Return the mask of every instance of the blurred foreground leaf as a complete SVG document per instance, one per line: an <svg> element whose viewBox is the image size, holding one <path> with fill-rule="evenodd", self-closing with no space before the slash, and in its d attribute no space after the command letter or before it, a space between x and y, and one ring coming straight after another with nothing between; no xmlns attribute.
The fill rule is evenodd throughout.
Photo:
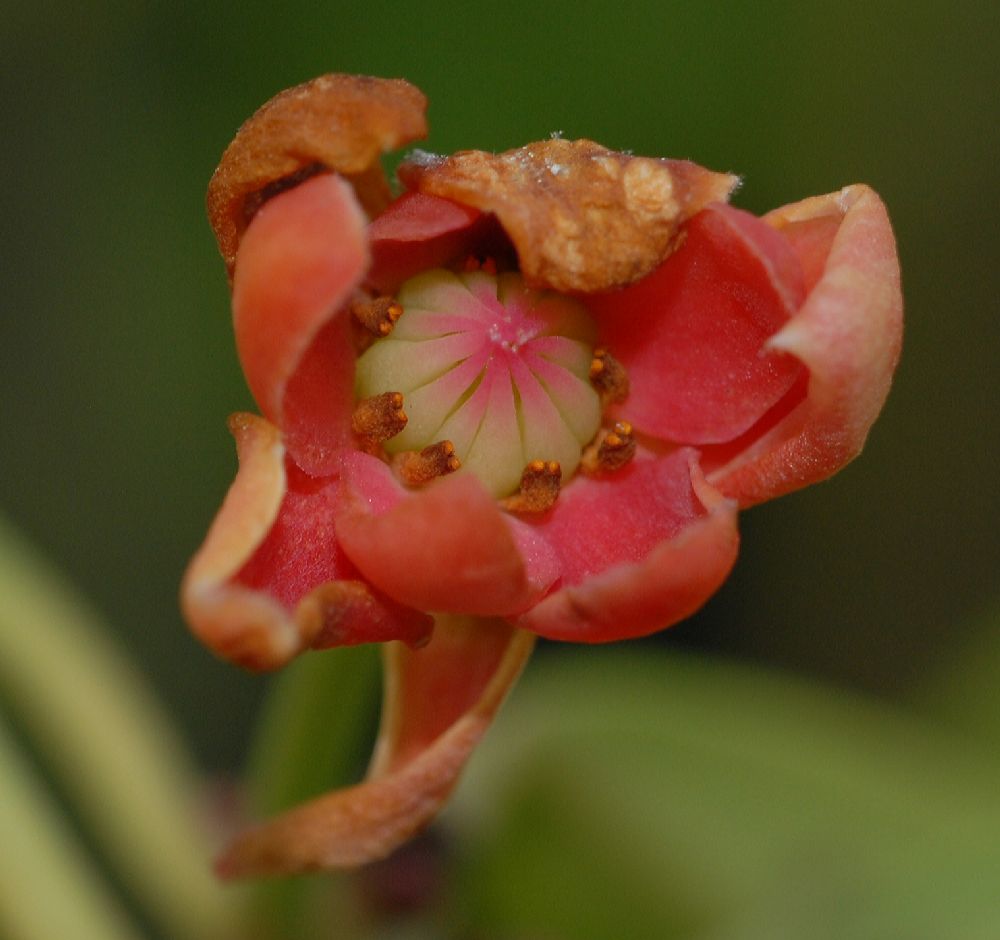
<svg viewBox="0 0 1000 940"><path fill-rule="evenodd" d="M974 629L960 631L960 636L967 638L964 645L916 694L917 703L922 710L945 719L949 723L978 738L995 753L1000 753L1000 632L1000 603L980 616Z"/></svg>
<svg viewBox="0 0 1000 940"><path fill-rule="evenodd" d="M210 871L211 846L206 831L198 825L199 781L189 758L169 720L141 676L107 639L107 634L89 606L0 519L0 694L45 764L50 768L96 844L106 853L115 870L166 935L182 940L215 940L235 936L239 929L238 894L220 888Z"/></svg>
<svg viewBox="0 0 1000 940"><path fill-rule="evenodd" d="M77 940L136 940L138 936L117 900L95 872L88 858L60 811L48 797L43 783L34 773L11 738L0 713L0 899L0 935L7 940L51 940L56 937Z"/></svg>
<svg viewBox="0 0 1000 940"><path fill-rule="evenodd" d="M731 666L644 651L577 651L534 664L466 775L449 818L460 837L459 873L467 916L491 937L602 938L612 936L736 940L884 938L976 940L996 937L1000 908L1000 763L907 716L844 692Z"/></svg>

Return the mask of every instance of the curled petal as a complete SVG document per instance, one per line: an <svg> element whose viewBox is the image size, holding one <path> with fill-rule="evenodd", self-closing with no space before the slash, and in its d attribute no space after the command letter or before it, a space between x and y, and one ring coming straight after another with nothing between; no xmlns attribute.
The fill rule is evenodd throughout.
<svg viewBox="0 0 1000 940"><path fill-rule="evenodd" d="M337 536L350 559L373 585L399 602L419 609L483 615L505 616L521 611L540 597L555 575L552 565L539 564L536 570L543 573L541 578L528 576L520 547L526 540L517 537L481 483L469 474L461 473L439 479L417 493L407 494L394 480L388 468L382 462L362 454L354 454L345 459L342 480L343 491L336 517Z"/></svg>
<svg viewBox="0 0 1000 940"><path fill-rule="evenodd" d="M516 248L522 273L530 284L562 291L596 292L627 284L646 276L667 256L681 224L711 201L726 199L738 180L734 176L710 172L687 162L637 157L613 151L591 141L552 139L496 155L479 151L465 151L446 157L403 164L398 174L410 188L494 213Z"/></svg>
<svg viewBox="0 0 1000 940"><path fill-rule="evenodd" d="M721 585L734 564L738 549L735 501L725 499L703 481L693 450L684 450L656 460L645 459L618 473L619 481L577 481L566 497L565 516L542 527L564 565L564 586L516 619L515 625L549 638L578 642L605 642L649 634L671 625L695 612Z"/></svg>
<svg viewBox="0 0 1000 940"><path fill-rule="evenodd" d="M202 547L190 562L182 583L181 602L186 619L199 639L219 655L252 669L268 669L283 665L312 639L302 635L279 602L232 580L265 538L278 513L286 487L282 444L276 428L259 417L240 413L230 418L230 428L236 440L240 463L239 471Z"/></svg>
<svg viewBox="0 0 1000 940"><path fill-rule="evenodd" d="M373 263L366 279L378 292L393 293L403 281L423 271L445 266L473 250L477 230L483 229L483 217L478 210L444 199L420 193L406 193L370 224L368 231Z"/></svg>
<svg viewBox="0 0 1000 940"><path fill-rule="evenodd" d="M601 341L629 371L630 394L623 412L636 427L660 439L695 444L716 443L732 439L746 431L788 391L802 367L793 357L764 353L768 339L789 321L804 298L803 273L794 251L778 233L749 214L722 204L713 204L687 223L683 245L647 278L623 290L588 298L588 305L599 316Z"/></svg>
<svg viewBox="0 0 1000 940"><path fill-rule="evenodd" d="M195 634L219 655L253 670L276 669L307 648L399 639L414 646L426 641L432 627L431 617L396 603L365 584L335 542L331 502L337 488L328 481L310 481L294 467L286 464L279 434L265 419L240 413L230 420L240 459L240 469L203 546L191 562L182 584L181 603Z"/></svg>
<svg viewBox="0 0 1000 940"><path fill-rule="evenodd" d="M776 416L766 417L756 435L752 428L742 450L710 474L711 483L746 507L827 478L853 459L861 450L869 430L884 403L900 353L902 332L902 299L896 246L888 217L880 198L867 186L855 185L833 194L814 198L779 209L764 219L785 236L797 253L812 289L798 314L769 342L769 348L794 356L808 366L809 380L803 400L778 407Z"/></svg>
<svg viewBox="0 0 1000 940"><path fill-rule="evenodd" d="M426 97L406 81L346 75L326 75L279 93L246 121L225 151L208 187L207 202L209 217L231 277L241 237L258 208L265 200L319 172L333 171L353 181L361 203L373 214L388 202L389 190L377 162L380 154L426 135Z"/></svg>
<svg viewBox="0 0 1000 940"><path fill-rule="evenodd" d="M456 783L462 769L530 655L535 638L500 621L465 618L440 618L431 644L416 652L394 644L386 648L386 690L381 731L369 776L365 783L320 797L240 836L218 862L218 871L225 877L285 874L321 869L357 866L384 857L425 827L439 810Z"/></svg>
<svg viewBox="0 0 1000 940"><path fill-rule="evenodd" d="M282 428L289 450L301 467L316 475L334 472L339 451L350 442L350 416L353 406L353 350L350 343L348 317L338 314L368 267L365 221L349 186L339 177L324 174L272 199L256 216L241 244L235 274L233 296L234 324L238 351L250 389L267 418Z"/></svg>

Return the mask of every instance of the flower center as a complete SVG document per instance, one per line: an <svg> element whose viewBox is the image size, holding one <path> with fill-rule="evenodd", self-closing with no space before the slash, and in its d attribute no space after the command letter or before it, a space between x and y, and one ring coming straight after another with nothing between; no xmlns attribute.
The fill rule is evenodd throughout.
<svg viewBox="0 0 1000 940"><path fill-rule="evenodd" d="M404 312L389 336L375 341L357 361L356 392L361 401L394 392L402 393L407 420L404 428L383 443L388 454L419 452L442 441L450 441L464 472L473 472L498 499L516 492L528 467L557 462L564 482L577 470L584 446L593 440L601 425L601 400L590 378L594 357L595 325L586 309L570 297L528 289L519 274L433 270L405 282L396 297Z"/></svg>

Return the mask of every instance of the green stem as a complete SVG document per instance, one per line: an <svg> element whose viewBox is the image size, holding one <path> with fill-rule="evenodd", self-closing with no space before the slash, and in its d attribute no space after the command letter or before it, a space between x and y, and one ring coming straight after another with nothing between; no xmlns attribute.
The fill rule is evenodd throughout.
<svg viewBox="0 0 1000 940"><path fill-rule="evenodd" d="M139 674L109 641L106 630L82 598L34 554L0 517L0 690L47 766L51 769L100 847L166 936L183 940L215 940L239 934L239 896L218 886L209 870L210 840L196 822L200 781L170 721Z"/></svg>
<svg viewBox="0 0 1000 940"><path fill-rule="evenodd" d="M376 647L362 646L309 653L289 666L277 679L269 695L256 733L248 767L247 780L251 804L255 812L269 815L349 781L361 758L364 743L372 728L371 718L377 701L379 678L379 659Z"/></svg>
<svg viewBox="0 0 1000 940"><path fill-rule="evenodd" d="M379 660L377 648L365 646L310 653L293 663L276 679L257 732L246 778L252 811L261 817L275 814L334 787L348 783L358 767L372 729L379 684ZM351 936L354 917L344 879L328 875L269 882L258 886L255 908L259 922L281 940L318 936L324 929L318 921L336 905L338 938Z"/></svg>

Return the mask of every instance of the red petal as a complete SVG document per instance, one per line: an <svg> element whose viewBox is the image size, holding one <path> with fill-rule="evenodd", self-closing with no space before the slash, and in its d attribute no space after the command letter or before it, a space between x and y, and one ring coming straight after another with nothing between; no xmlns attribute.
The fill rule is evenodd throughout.
<svg viewBox="0 0 1000 940"><path fill-rule="evenodd" d="M394 645L386 648L386 696L381 731L368 781L363 784L323 796L239 837L219 862L218 871L226 877L291 873L320 869L358 866L385 856L427 825L450 794L467 759L491 723L500 704L516 680L533 647L533 637L500 622L441 617L430 645L416 652Z"/></svg>
<svg viewBox="0 0 1000 940"><path fill-rule="evenodd" d="M392 293L405 280L425 270L442 267L461 256L470 237L470 230L482 216L478 210L444 199L419 193L408 193L395 200L370 226L368 232L372 255L372 265L367 279L379 292Z"/></svg>
<svg viewBox="0 0 1000 940"><path fill-rule="evenodd" d="M311 646L317 648L398 639L413 645L424 642L430 635L433 620L424 613L404 607L369 587L339 546L334 529L334 513L339 487L334 478L314 479L289 463L286 468L288 484L281 508L266 538L235 577L235 581L278 601L303 626L303 634L311 637Z"/></svg>
<svg viewBox="0 0 1000 940"><path fill-rule="evenodd" d="M305 594L323 582L343 578L357 578L357 573L337 544L333 521L338 485L334 478L312 479L292 464L286 464L287 488L280 509L266 537L236 576L237 581L253 589L267 592L289 609L293 608Z"/></svg>
<svg viewBox="0 0 1000 940"><path fill-rule="evenodd" d="M814 286L799 313L769 342L769 347L799 358L810 370L806 399L777 422L767 422L742 453L710 476L714 485L746 507L831 476L860 452L869 430L884 403L900 353L902 334L902 297L894 237L884 205L872 189L859 185L778 209L764 219L788 239Z"/></svg>
<svg viewBox="0 0 1000 940"><path fill-rule="evenodd" d="M255 216L241 242L236 265L233 290L234 323L238 350L248 384L264 414L283 429L291 455L308 471L318 476L335 470L338 451L348 444L353 395L353 352L348 341L346 317L335 317L367 269L368 259L364 217L348 184L336 176L322 174L268 201Z"/></svg>
<svg viewBox="0 0 1000 940"><path fill-rule="evenodd" d="M531 650L532 640L503 620L445 616L438 619L431 644L417 651L396 645L386 648L385 700L379 738L369 773L369 777L380 777L399 770L426 750L463 715L474 709L507 656L513 643L517 643L523 657ZM522 661L513 668L508 662L504 678L512 683L520 669Z"/></svg>
<svg viewBox="0 0 1000 940"><path fill-rule="evenodd" d="M604 642L646 635L674 624L695 612L722 584L734 564L738 549L735 502L722 499L697 476L693 481L688 476L688 484L696 490L698 499L708 510L708 514L684 526L677 534L666 534L663 541L632 563L630 556L639 552L618 552L615 560L630 559L584 580L580 585L567 587L552 594L515 621L518 626L549 638L579 642ZM603 510L613 520L622 506L616 505ZM692 455L686 457L690 472L698 473ZM602 546L591 544L592 551L597 554Z"/></svg>
<svg viewBox="0 0 1000 940"><path fill-rule="evenodd" d="M424 610L503 616L525 610L549 585L528 578L517 540L495 502L475 477L464 473L443 478L410 495L395 482L388 467L376 459L355 453L345 460L342 477L343 497L336 515L337 534L348 556L371 583L399 602Z"/></svg>
<svg viewBox="0 0 1000 940"><path fill-rule="evenodd" d="M685 242L652 275L624 290L591 298L586 302L600 317L601 342L628 368L631 390L623 415L641 430L665 440L697 444L727 441L751 427L792 385L801 365L786 356L764 355L766 341L793 315L804 294L799 264L789 245L765 224L746 213L716 202L694 217L687 225Z"/></svg>

